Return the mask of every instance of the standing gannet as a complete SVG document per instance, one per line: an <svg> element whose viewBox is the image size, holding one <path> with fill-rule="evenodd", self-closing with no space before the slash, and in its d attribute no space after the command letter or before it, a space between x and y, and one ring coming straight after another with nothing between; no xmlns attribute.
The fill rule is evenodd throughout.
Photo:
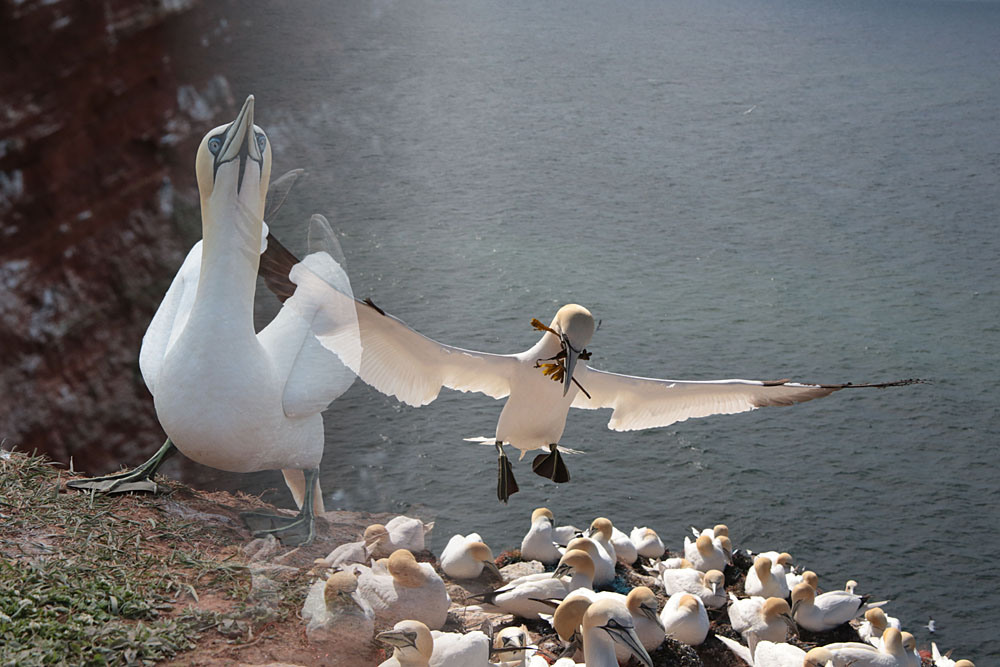
<svg viewBox="0 0 1000 667"><path fill-rule="evenodd" d="M593 520L586 534L587 538L591 539L597 546L600 556L601 563L595 563L600 579L604 580L610 571L610 580L614 579L617 560L617 552L612 542L613 526L610 520L604 517L599 517Z"/></svg>
<svg viewBox="0 0 1000 667"><path fill-rule="evenodd" d="M588 537L578 537L570 541L565 550L566 554L571 550L578 549L587 552L592 558L595 570L594 581L594 586L606 587L611 585L615 578L615 559L608 554L607 550L600 547L595 540Z"/></svg>
<svg viewBox="0 0 1000 667"><path fill-rule="evenodd" d="M520 548L522 560L537 560L547 565L558 562L562 555L555 543L553 533L553 516L551 511L541 506L532 512L530 528L522 540Z"/></svg>
<svg viewBox="0 0 1000 667"><path fill-rule="evenodd" d="M234 121L207 132L198 149L195 166L201 204L203 239L192 248L145 333L139 359L143 379L153 396L157 416L169 439L151 459L129 473L70 483L72 487L102 491L155 490L148 480L174 447L196 462L230 472L251 472L280 468L301 512L294 517L250 513L243 515L256 535L275 534L291 545L312 542L314 513L324 510L317 476L324 445L322 411L353 383L353 374L315 340L311 327L322 301L317 299L317 289L350 291L347 276L328 252L313 252L282 277L293 289L275 319L257 334L253 319L254 296L265 236L263 217L271 170L272 151L264 131L254 124L254 96L249 96ZM337 313L336 306L325 302L320 320L332 316L346 332L355 312ZM314 216L313 225L326 225L321 216ZM358 345L346 341L345 349Z"/></svg>
<svg viewBox="0 0 1000 667"><path fill-rule="evenodd" d="M495 444L498 454L498 498L505 503L518 488L502 445L511 444L524 454L535 449L547 450L533 459L532 471L556 482L567 482L570 476L558 448L570 407L613 410L608 427L619 432L665 426L691 418L743 412L766 406L789 405L818 398L848 387L886 387L910 383L914 381L859 385L845 384L825 385L796 383L786 380L768 382L748 380L688 381L643 378L604 372L577 362L592 358L586 348L595 332L595 320L587 308L573 303L560 308L548 327L534 318L531 325L543 335L525 352L507 355L478 352L445 345L425 337L370 302L355 301L363 351L345 348L346 339L336 325L319 336L324 345L335 351L360 378L378 390L414 407L433 402L443 387L465 392L476 391L506 402L500 414L494 438L471 439ZM344 301L347 295L330 293L330 301Z"/></svg>
<svg viewBox="0 0 1000 667"><path fill-rule="evenodd" d="M454 579L471 579L478 578L482 573L484 568L500 579L501 575L494 561L491 550L482 540L479 534L473 533L466 536L456 534L451 538L443 551L439 560L439 566L446 575Z"/></svg>

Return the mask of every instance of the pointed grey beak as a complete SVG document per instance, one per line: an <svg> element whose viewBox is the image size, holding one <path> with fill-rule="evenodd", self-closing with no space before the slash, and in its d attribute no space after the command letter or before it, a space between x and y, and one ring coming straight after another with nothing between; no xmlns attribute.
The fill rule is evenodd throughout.
<svg viewBox="0 0 1000 667"><path fill-rule="evenodd" d="M485 560L481 562L483 562L484 568L490 572L498 578L503 578L499 570L495 563L491 560Z"/></svg>
<svg viewBox="0 0 1000 667"><path fill-rule="evenodd" d="M565 346L566 354L565 365L566 371L563 380L563 396L567 394L572 382L572 378L578 358L579 352L573 348L565 334L562 336Z"/></svg>
<svg viewBox="0 0 1000 667"><path fill-rule="evenodd" d="M653 667L653 661L642 645L635 632L634 628L630 627L610 627L606 625L602 627L607 631L614 641L624 645L628 648L645 667Z"/></svg>
<svg viewBox="0 0 1000 667"><path fill-rule="evenodd" d="M552 574L552 578L556 578L572 574L573 570L572 566L564 564L559 564Z"/></svg>
<svg viewBox="0 0 1000 667"><path fill-rule="evenodd" d="M218 153L217 162L221 163L237 158L242 149L246 146L249 156L257 161L262 159L256 142L253 138L254 110L254 96L249 94L235 121L227 129L222 149Z"/></svg>
<svg viewBox="0 0 1000 667"><path fill-rule="evenodd" d="M400 630L391 630L377 634L375 640L386 645L399 648L416 647L416 634Z"/></svg>

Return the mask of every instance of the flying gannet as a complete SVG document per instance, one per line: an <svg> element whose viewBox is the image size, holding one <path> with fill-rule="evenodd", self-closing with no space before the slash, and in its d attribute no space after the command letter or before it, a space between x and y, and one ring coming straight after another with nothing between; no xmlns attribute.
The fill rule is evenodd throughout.
<svg viewBox="0 0 1000 667"><path fill-rule="evenodd" d="M150 477L175 447L196 462L233 473L281 469L300 511L295 517L250 513L243 516L257 535L274 534L290 545L312 542L315 513L324 509L317 476L324 445L322 411L351 385L354 375L313 337L312 324L334 314L331 304L321 305L316 296L332 289L350 293L348 278L329 252L313 252L302 261L284 265L285 303L273 320L257 334L254 327L253 305L261 253L267 245L264 218L272 161L271 145L262 129L254 124L254 96L248 97L235 121L207 132L197 151L196 172L201 204L203 239L192 248L155 314L144 337L139 360L143 378L153 396L157 416L169 439L152 458L131 472L68 483L72 487L98 491L157 490ZM314 215L310 233L332 236L324 219ZM335 315L341 328L354 316L354 308Z"/></svg>
<svg viewBox="0 0 1000 667"><path fill-rule="evenodd" d="M595 332L595 320L587 308L573 303L560 308L548 327L534 318L531 325L543 335L525 352L505 355L473 351L442 344L421 335L371 302L355 301L363 351L356 357L357 347L343 349L351 340L336 327L317 334L322 343L332 350L370 386L411 406L423 406L435 400L443 386L463 392L479 392L496 399L506 398L493 438L471 438L496 445L498 456L498 498L504 503L518 488L502 445L512 445L524 453L538 448L547 452L534 457L533 472L557 482L567 482L570 476L558 447L570 408L614 410L608 425L612 430L623 431L661 427L691 418L748 411L759 407L789 405L818 398L848 387L885 387L912 383L907 381L874 384L804 384L787 380L769 381L742 380L688 381L643 378L605 372L577 362L592 358L586 348ZM346 296L331 294L331 302Z"/></svg>

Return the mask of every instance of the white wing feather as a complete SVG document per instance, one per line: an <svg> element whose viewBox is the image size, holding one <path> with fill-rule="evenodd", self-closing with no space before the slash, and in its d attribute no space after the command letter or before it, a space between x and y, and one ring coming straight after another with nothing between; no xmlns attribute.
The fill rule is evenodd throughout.
<svg viewBox="0 0 1000 667"><path fill-rule="evenodd" d="M710 381L688 381L655 379L615 374L587 367L578 368L574 376L590 397L579 391L572 405L577 408L588 409L610 408L614 410L608 425L611 430L626 431L666 426L684 420L718 414L732 414L749 411L760 407L790 405L829 395L840 388L787 382L777 383L737 379Z"/></svg>

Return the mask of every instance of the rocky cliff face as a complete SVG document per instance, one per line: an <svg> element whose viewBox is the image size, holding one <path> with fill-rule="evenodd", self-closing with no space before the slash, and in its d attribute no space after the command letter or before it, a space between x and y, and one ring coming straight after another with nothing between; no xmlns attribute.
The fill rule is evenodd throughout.
<svg viewBox="0 0 1000 667"><path fill-rule="evenodd" d="M222 17L231 3L201 3L195 0L110 0L100 3L42 0L0 0L0 440L24 450L39 449L61 461L86 450L86 468L97 473L113 461L137 462L163 439L138 369L136 356L143 332L183 255L200 232L192 181L191 157L203 132L235 109L225 78L208 67L196 73L176 71L175 61L225 42L230 29Z"/></svg>

